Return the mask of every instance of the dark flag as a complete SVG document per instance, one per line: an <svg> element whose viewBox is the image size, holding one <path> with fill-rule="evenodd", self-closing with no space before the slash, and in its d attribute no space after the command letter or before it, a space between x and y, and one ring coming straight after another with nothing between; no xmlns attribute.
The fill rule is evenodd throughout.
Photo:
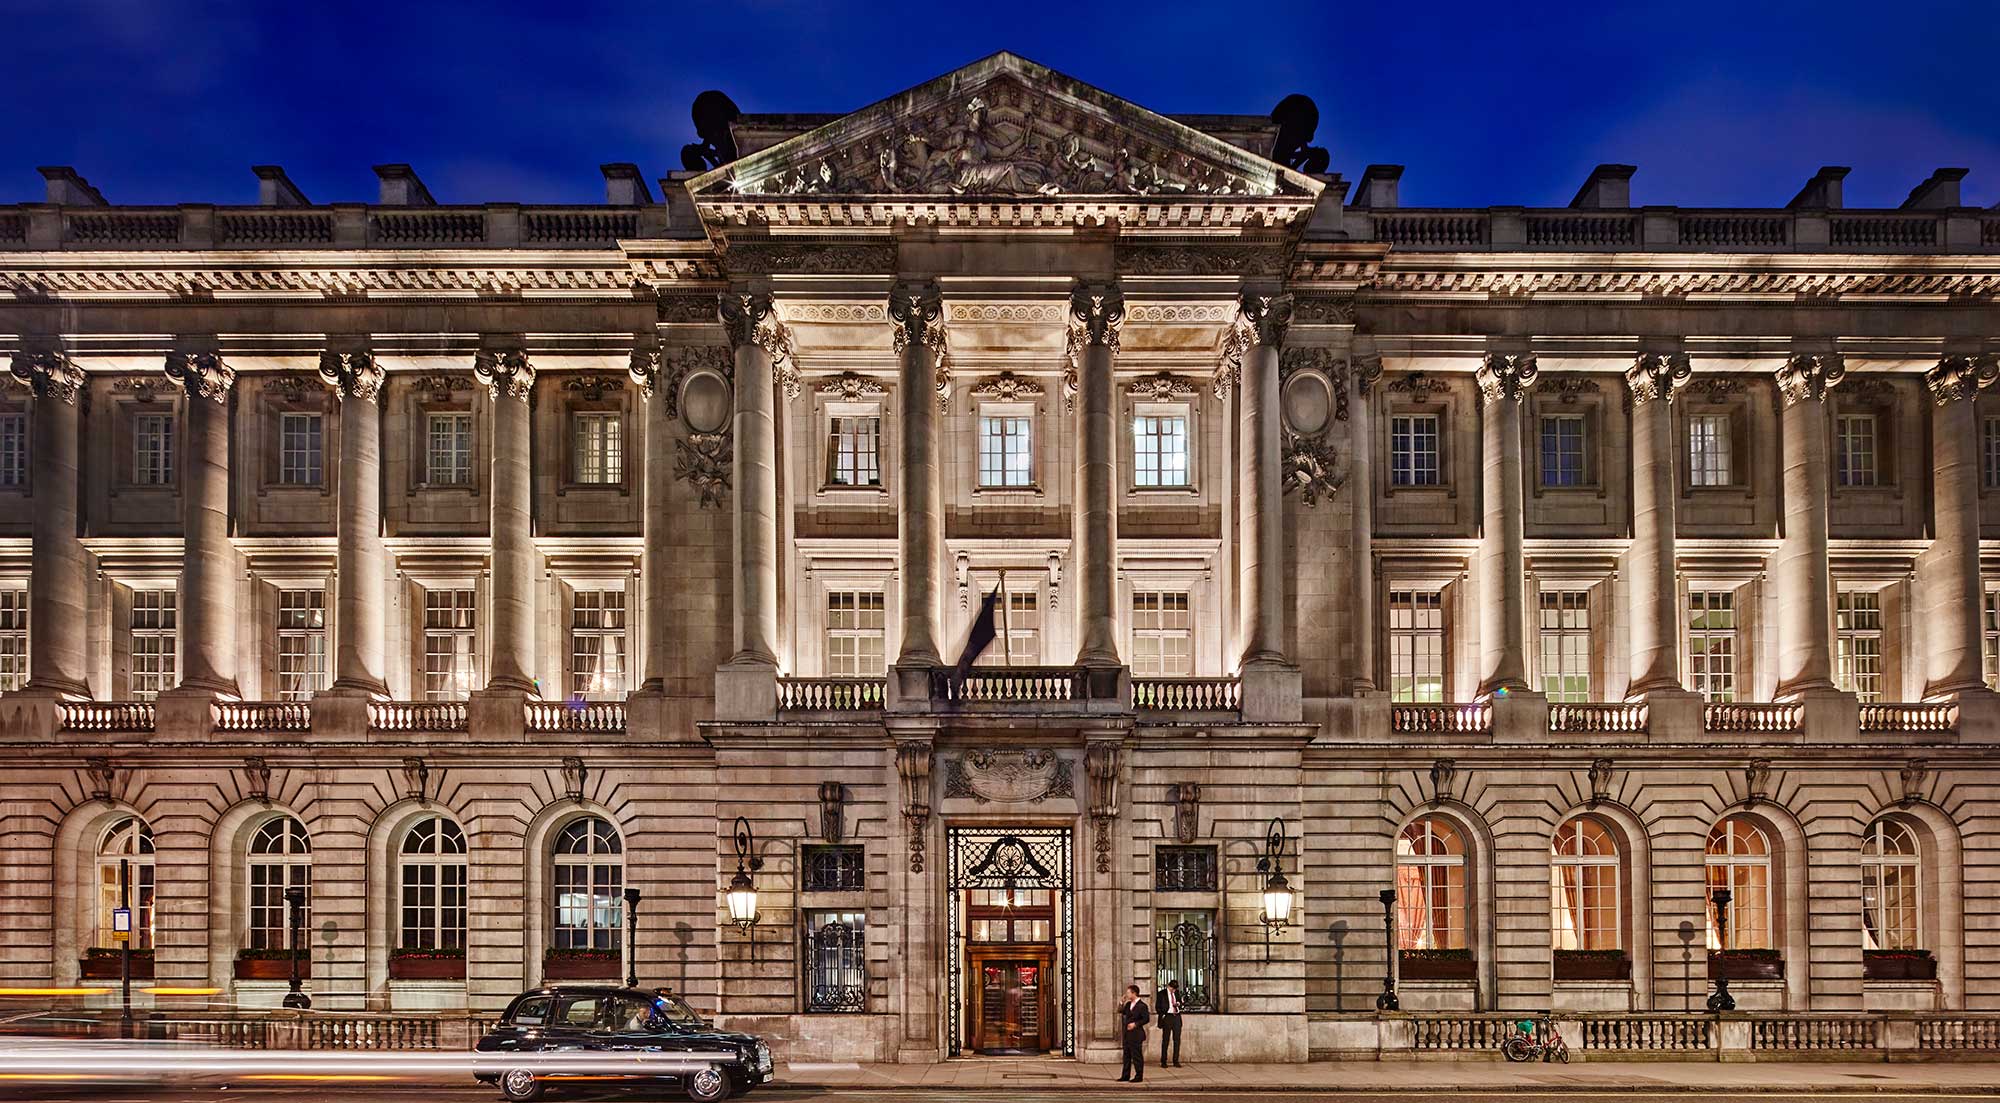
<svg viewBox="0 0 2000 1103"><path fill-rule="evenodd" d="M962 685L972 665L997 636L997 613L1000 590L997 586L983 599L981 608L970 629L966 644L956 664L954 677L955 684Z"/></svg>

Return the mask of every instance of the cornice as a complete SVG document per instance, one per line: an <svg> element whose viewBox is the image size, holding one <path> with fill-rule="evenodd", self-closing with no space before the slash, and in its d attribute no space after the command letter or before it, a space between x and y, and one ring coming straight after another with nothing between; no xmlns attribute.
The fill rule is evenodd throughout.
<svg viewBox="0 0 2000 1103"><path fill-rule="evenodd" d="M1480 254L1390 254L1366 284L1368 299L1484 296L1496 298L1612 296L1637 299L1680 300L1695 296L1789 297L1832 302L1843 296L1862 296L1979 299L2000 295L2000 257L1928 256L1724 256L1551 254L1531 256ZM1294 281L1316 279L1324 259L1304 251L1293 272Z"/></svg>

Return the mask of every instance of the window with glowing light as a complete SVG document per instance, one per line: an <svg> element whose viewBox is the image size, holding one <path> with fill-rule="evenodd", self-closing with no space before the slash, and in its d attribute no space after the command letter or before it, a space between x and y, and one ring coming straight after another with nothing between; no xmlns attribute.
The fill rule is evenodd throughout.
<svg viewBox="0 0 2000 1103"><path fill-rule="evenodd" d="M1707 946L1711 950L1770 949L1772 936L1771 912L1772 850L1768 836L1762 827L1742 817L1728 817L1714 827L1707 842L1706 857L1708 904ZM1717 889L1728 889L1732 897L1720 925L1713 897Z"/></svg>
<svg viewBox="0 0 2000 1103"><path fill-rule="evenodd" d="M1412 821L1399 836L1396 849L1397 921L1399 950L1461 949L1466 948L1467 858L1460 829L1441 817L1425 816Z"/></svg>

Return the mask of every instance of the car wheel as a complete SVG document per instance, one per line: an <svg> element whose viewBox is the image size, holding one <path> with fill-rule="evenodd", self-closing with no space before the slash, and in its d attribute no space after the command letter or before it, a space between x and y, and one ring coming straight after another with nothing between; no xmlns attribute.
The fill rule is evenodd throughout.
<svg viewBox="0 0 2000 1103"><path fill-rule="evenodd" d="M546 1088L528 1068L514 1068L503 1073L499 1081L502 1094L508 1100L518 1103L530 1103L541 1098Z"/></svg>
<svg viewBox="0 0 2000 1103"><path fill-rule="evenodd" d="M688 1074L685 1080L687 1096L698 1103L718 1103L731 1095L731 1081L721 1068L711 1066Z"/></svg>

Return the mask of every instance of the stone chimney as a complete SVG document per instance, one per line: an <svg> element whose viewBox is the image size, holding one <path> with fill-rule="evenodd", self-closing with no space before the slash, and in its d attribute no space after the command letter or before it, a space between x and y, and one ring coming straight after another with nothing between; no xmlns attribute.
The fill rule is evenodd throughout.
<svg viewBox="0 0 2000 1103"><path fill-rule="evenodd" d="M1393 209L1399 206L1399 182L1404 170L1403 165L1368 165L1357 186L1355 199L1351 205L1358 208L1379 209Z"/></svg>
<svg viewBox="0 0 2000 1103"><path fill-rule="evenodd" d="M289 207L310 206L310 202L288 177L282 167L275 165L253 166L253 171L259 179L258 205L269 207Z"/></svg>
<svg viewBox="0 0 2000 1103"><path fill-rule="evenodd" d="M1898 209L1909 210L1946 209L1962 207L1961 182L1969 170L1965 168L1938 168L1928 178L1913 189Z"/></svg>
<svg viewBox="0 0 2000 1103"><path fill-rule="evenodd" d="M48 204L63 206L107 206L107 202L99 190L88 183L86 179L69 166L39 167L38 172L45 178L46 200Z"/></svg>
<svg viewBox="0 0 2000 1103"><path fill-rule="evenodd" d="M1630 209L1630 180L1636 171L1636 166L1617 164L1600 164L1592 172L1568 206L1573 209Z"/></svg>
<svg viewBox="0 0 2000 1103"><path fill-rule="evenodd" d="M409 164L387 164L373 166L380 182L378 204L384 206L419 207L436 206L436 201Z"/></svg>
<svg viewBox="0 0 2000 1103"><path fill-rule="evenodd" d="M599 166L605 180L606 194L606 204L614 206L637 206L652 205L654 200L650 190L635 164L629 163L608 163Z"/></svg>
<svg viewBox="0 0 2000 1103"><path fill-rule="evenodd" d="M1816 173L1787 205L1787 209L1836 210L1843 208L1843 181L1852 169L1842 166L1824 166Z"/></svg>

